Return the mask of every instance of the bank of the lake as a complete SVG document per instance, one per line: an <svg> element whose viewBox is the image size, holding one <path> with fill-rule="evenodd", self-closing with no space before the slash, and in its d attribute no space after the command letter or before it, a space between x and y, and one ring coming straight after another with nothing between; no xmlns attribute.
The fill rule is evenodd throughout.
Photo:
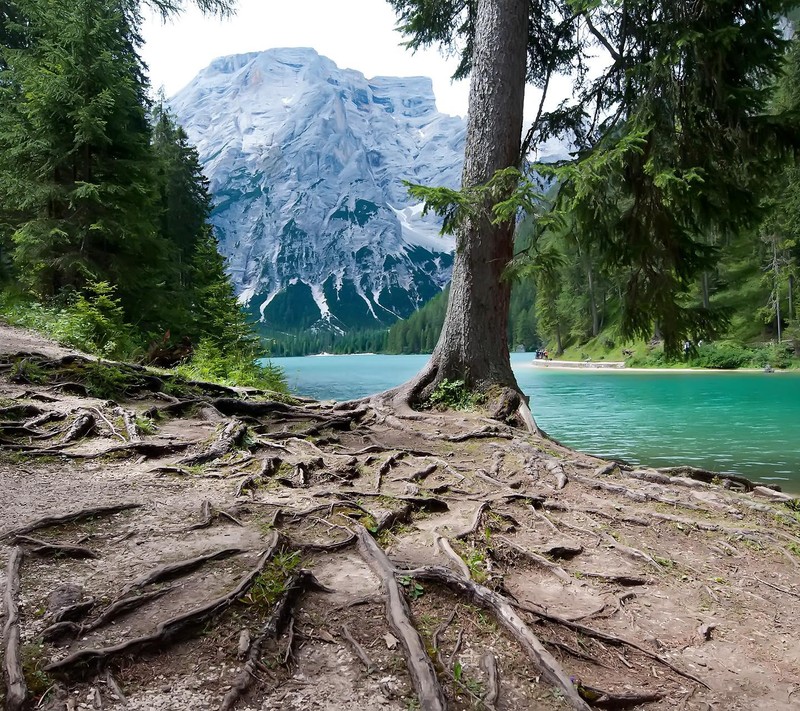
<svg viewBox="0 0 800 711"><path fill-rule="evenodd" d="M543 369L532 366L532 354L514 353L511 360L521 388L531 397L531 406L540 426L563 443L584 452L655 466L683 463L715 470L738 473L762 481L779 484L786 490L800 493L800 373L784 373L653 370L643 371L592 369ZM271 361L284 369L292 392L321 399L347 400L390 388L412 377L426 363L428 356L351 355L281 358Z"/></svg>

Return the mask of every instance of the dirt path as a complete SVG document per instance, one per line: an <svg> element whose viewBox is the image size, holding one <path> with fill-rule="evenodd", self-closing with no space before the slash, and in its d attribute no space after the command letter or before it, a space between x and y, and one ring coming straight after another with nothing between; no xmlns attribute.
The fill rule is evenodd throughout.
<svg viewBox="0 0 800 711"><path fill-rule="evenodd" d="M346 409L180 382L171 376L86 359L28 334L0 325L0 491L3 609L3 702L8 709L212 709L288 710L645 708L650 709L795 709L800 707L800 519L796 503L743 482L709 478L704 472L635 470L586 457L474 414L438 415L412 421L366 407Z"/></svg>

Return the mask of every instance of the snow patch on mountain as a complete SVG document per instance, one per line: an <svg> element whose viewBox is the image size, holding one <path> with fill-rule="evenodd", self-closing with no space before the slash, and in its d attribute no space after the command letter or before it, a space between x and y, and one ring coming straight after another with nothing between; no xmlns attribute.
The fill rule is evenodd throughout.
<svg viewBox="0 0 800 711"><path fill-rule="evenodd" d="M339 330L388 324L406 316L442 289L450 277L454 241L439 235L440 220L433 215L423 216L422 206L408 196L407 183L459 187L466 128L464 120L437 112L431 81L426 77L366 77L358 71L340 68L310 48L291 48L217 58L169 102L193 143L197 146L216 204L212 219L241 300L269 327L286 330L327 327Z"/></svg>

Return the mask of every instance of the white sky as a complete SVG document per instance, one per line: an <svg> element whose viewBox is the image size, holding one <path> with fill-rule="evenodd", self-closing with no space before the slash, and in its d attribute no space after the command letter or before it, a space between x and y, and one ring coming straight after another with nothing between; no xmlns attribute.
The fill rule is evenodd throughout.
<svg viewBox="0 0 800 711"><path fill-rule="evenodd" d="M458 62L453 58L445 59L437 49L411 51L401 46L404 37L395 30L396 16L386 0L239 0L236 16L226 20L204 16L192 8L165 25L154 15L149 16L143 28L145 43L142 53L154 90L164 87L167 96L172 96L192 80L197 73L217 57L281 47L311 47L341 67L357 70L369 78L376 76L427 76L432 79L438 109L444 113L466 116L469 80L450 82Z"/></svg>

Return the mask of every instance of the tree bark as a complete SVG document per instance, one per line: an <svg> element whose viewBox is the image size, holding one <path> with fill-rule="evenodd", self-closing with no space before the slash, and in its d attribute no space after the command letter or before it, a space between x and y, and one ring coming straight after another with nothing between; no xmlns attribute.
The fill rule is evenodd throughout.
<svg viewBox="0 0 800 711"><path fill-rule="evenodd" d="M510 283L502 279L504 271L512 257L514 224L492 225L488 212L492 205L486 205L487 214L471 219L459 230L447 312L438 343L427 366L405 390L408 401L423 400L442 379L463 379L470 388L485 391L494 385L519 391L510 363L507 339L507 327L510 298ZM467 188L484 184L499 170L519 164L526 65L528 3L524 0L479 0L476 18L475 46L470 88L469 111L462 186Z"/></svg>

